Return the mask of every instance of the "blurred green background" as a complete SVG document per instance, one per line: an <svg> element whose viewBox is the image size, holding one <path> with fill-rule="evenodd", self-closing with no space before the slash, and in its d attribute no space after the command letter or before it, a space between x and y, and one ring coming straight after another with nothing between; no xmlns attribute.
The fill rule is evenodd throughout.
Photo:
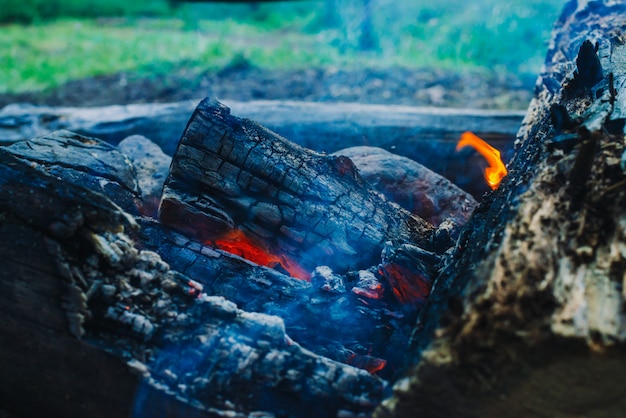
<svg viewBox="0 0 626 418"><path fill-rule="evenodd" d="M534 75L540 70L552 26L564 4L563 0L529 0L514 2L499 0L460 1L456 0L330 0L281 2L246 4L236 3L182 4L159 0L0 0L0 94L51 89L71 80L126 71L149 77L183 69L189 73L217 70L226 66L256 66L269 69L288 69L333 66L382 68L392 66L415 68L437 67L462 71L469 70L498 71Z"/></svg>

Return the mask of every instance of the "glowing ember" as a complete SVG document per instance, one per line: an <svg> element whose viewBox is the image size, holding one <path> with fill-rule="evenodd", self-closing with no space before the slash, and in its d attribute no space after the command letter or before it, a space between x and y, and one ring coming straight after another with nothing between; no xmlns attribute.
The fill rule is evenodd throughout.
<svg viewBox="0 0 626 418"><path fill-rule="evenodd" d="M432 284L430 279L423 275L404 266L397 264L383 262L379 267L379 273L385 276L391 286L393 294L400 303L405 304L411 304L415 306L421 306L425 301L429 295Z"/></svg>
<svg viewBox="0 0 626 418"><path fill-rule="evenodd" d="M225 235L219 239L211 242L215 247L228 252L242 257L257 264L269 267L274 267L280 264L284 270L288 272L292 277L309 281L311 276L308 272L301 268L296 262L286 255L277 255L269 252L246 236L241 230L235 229Z"/></svg>
<svg viewBox="0 0 626 418"><path fill-rule="evenodd" d="M382 370L386 365L386 360L366 355L360 355L353 353L346 359L345 363L361 369L367 370L369 373L374 374L377 372Z"/></svg>
<svg viewBox="0 0 626 418"><path fill-rule="evenodd" d="M494 190L498 187L503 177L507 175L507 170L501 159L499 151L471 132L464 132L456 147L456 151L468 146L473 147L478 152L487 160L489 167L485 168L484 175L486 180L490 187Z"/></svg>

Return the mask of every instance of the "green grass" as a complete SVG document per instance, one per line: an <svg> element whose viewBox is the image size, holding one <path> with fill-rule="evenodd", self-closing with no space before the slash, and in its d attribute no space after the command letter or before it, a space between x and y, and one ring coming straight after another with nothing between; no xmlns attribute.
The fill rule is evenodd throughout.
<svg viewBox="0 0 626 418"><path fill-rule="evenodd" d="M507 70L518 73L536 73L540 67L551 27L562 5L562 0L528 0L519 5L497 0L484 0L477 2L460 2L452 0L438 0L436 7L425 1L403 2L387 0L374 0L382 7L374 15L374 27L379 47L371 51L360 51L358 45L361 10L349 2L338 2L338 22L330 24L324 20L324 3L320 1L268 4L254 8L247 5L219 5L185 6L171 12L171 17L142 18L129 16L136 13L124 8L120 13L126 17L102 20L79 18L40 20L30 25L15 23L0 26L0 94L53 88L73 79L130 71L140 76L165 73L179 66L197 72L221 68L230 63L243 61L263 68L298 68L315 66L378 67L397 65L415 68L430 66L459 69ZM120 4L119 0L110 0L106 15L115 15L114 7ZM83 3L73 0L66 4L79 5Z"/></svg>
<svg viewBox="0 0 626 418"><path fill-rule="evenodd" d="M136 23L130 26L127 22L102 24L87 20L66 20L30 26L10 25L2 28L3 35L0 39L0 93L38 90L54 87L73 79L133 70L146 74L166 72L174 66L182 65L191 70L221 69L235 59L245 59L254 64L269 68L284 68L302 65L320 65L341 61L333 47L323 46L319 50L309 37L297 35L277 38L252 26L223 22L212 24L210 32L181 30L183 22L172 19Z"/></svg>

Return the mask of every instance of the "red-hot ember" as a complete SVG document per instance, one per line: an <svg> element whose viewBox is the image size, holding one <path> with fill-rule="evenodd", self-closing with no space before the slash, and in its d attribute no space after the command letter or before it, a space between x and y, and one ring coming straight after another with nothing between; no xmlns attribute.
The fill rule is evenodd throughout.
<svg viewBox="0 0 626 418"><path fill-rule="evenodd" d="M430 279L424 275L411 269L401 265L393 263L382 263L378 272L386 277L397 300L403 304L411 304L417 306L423 304L429 295L432 284Z"/></svg>
<svg viewBox="0 0 626 418"><path fill-rule="evenodd" d="M484 174L485 178L490 187L494 190L498 187L503 177L507 175L507 170L505 165L501 159L500 152L480 138L471 132L464 132L456 147L457 151L465 147L469 146L473 148L483 156L487 161L490 166L485 169Z"/></svg>
<svg viewBox="0 0 626 418"><path fill-rule="evenodd" d="M370 287L353 287L351 290L353 293L359 296L371 299L382 299L384 291L382 285L379 283L374 286Z"/></svg>
<svg viewBox="0 0 626 418"><path fill-rule="evenodd" d="M309 281L311 276L309 272L300 267L297 262L285 255L279 254L273 254L249 238L239 228L231 231L217 240L211 242L215 247L228 252L242 257L257 264L269 267L274 267L280 264L284 270L288 272L292 277Z"/></svg>
<svg viewBox="0 0 626 418"><path fill-rule="evenodd" d="M353 353L346 359L345 363L364 370L367 370L369 373L374 374L382 370L386 365L386 360L371 356L365 355L361 355Z"/></svg>

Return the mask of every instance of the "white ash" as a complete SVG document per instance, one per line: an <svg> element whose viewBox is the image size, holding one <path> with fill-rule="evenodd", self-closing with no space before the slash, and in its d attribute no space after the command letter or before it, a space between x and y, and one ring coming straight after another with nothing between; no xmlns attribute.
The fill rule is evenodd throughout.
<svg viewBox="0 0 626 418"><path fill-rule="evenodd" d="M326 292L335 293L345 293L346 289L342 277L333 273L333 270L327 266L317 266L313 272L311 278L311 284L316 288Z"/></svg>

